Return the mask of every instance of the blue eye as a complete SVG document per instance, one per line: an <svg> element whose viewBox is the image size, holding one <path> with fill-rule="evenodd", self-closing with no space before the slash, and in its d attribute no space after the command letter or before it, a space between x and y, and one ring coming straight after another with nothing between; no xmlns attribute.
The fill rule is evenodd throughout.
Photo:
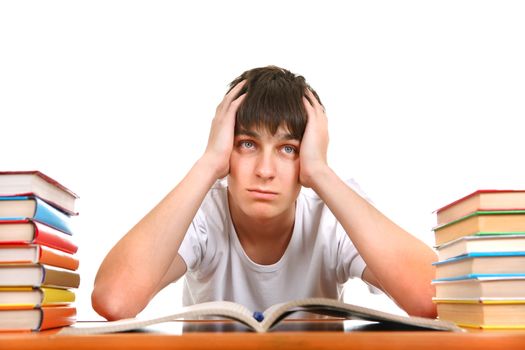
<svg viewBox="0 0 525 350"><path fill-rule="evenodd" d="M241 146L245 148L253 148L254 144L253 142L249 141L241 141Z"/></svg>
<svg viewBox="0 0 525 350"><path fill-rule="evenodd" d="M285 153L292 154L296 152L296 149L294 147L287 145L288 146L284 146L284 149L283 147Z"/></svg>

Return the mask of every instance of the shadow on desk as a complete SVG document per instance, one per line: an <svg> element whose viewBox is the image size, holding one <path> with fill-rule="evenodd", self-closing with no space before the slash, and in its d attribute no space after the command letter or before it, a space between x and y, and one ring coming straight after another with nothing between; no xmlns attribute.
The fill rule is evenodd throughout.
<svg viewBox="0 0 525 350"><path fill-rule="evenodd" d="M296 321L288 320L285 322L281 322L270 330L269 333L276 332L349 332L364 331L368 332L379 331L424 331L424 329L392 323L380 322L382 323L362 321L342 320L324 320L321 322L317 321L299 320ZM232 321L211 321L176 322L172 322L151 326L141 329L128 332L126 333L176 333L180 334L206 332L211 333L245 332L254 333L251 329L238 322Z"/></svg>

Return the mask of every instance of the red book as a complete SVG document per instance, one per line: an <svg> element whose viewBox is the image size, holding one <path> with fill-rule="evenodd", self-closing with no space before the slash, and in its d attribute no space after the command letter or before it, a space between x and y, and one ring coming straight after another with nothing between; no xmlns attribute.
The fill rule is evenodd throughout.
<svg viewBox="0 0 525 350"><path fill-rule="evenodd" d="M437 222L438 226L446 224L478 211L492 211L515 210L525 210L525 190L478 190L447 205L441 208L436 210Z"/></svg>
<svg viewBox="0 0 525 350"><path fill-rule="evenodd" d="M75 208L75 202L78 196L62 184L39 171L34 170L32 171L0 171L0 196L19 196L34 195L39 197L53 206L61 210L69 215L77 215Z"/></svg>
<svg viewBox="0 0 525 350"><path fill-rule="evenodd" d="M60 231L38 222L28 219L23 220L0 220L0 245L9 244L9 245L32 244L39 244L73 254L77 252L78 246L72 242L70 237L66 234Z"/></svg>

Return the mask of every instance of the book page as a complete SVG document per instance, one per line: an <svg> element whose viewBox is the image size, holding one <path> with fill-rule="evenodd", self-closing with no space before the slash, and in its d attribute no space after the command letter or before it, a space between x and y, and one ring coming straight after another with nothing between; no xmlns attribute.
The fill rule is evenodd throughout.
<svg viewBox="0 0 525 350"><path fill-rule="evenodd" d="M280 321L295 312L306 312L341 317L348 319L358 319L370 321L390 322L427 329L453 331L465 331L450 322L418 317L409 317L396 315L359 306L344 303L337 300L321 298L307 298L274 305L263 312L264 318L260 324L253 316L252 312L240 304L224 301L209 302L182 308L179 312L166 316L150 319L127 319L110 322L100 325L76 325L62 329L58 334L63 335L90 334L98 334L128 331L145 327L151 325L181 319L195 319L205 316L217 316L239 321L257 332L265 332Z"/></svg>
<svg viewBox="0 0 525 350"><path fill-rule="evenodd" d="M206 317L217 316L239 321L258 332L263 331L259 323L252 317L252 313L242 305L236 303L225 301L214 301L190 306L181 309L180 311L173 314L161 317L149 319L140 319L134 318L108 322L102 325L76 325L62 329L58 334L63 335L98 334L121 332L143 328L150 325L182 319L197 319L204 316Z"/></svg>
<svg viewBox="0 0 525 350"><path fill-rule="evenodd" d="M347 304L334 299L318 298L306 298L275 305L267 309L264 313L264 319L261 325L264 329L268 329L293 312L309 312L352 319L361 319L361 320L390 322L428 329L455 331L463 332L463 330L451 322L427 318L402 316L355 305Z"/></svg>

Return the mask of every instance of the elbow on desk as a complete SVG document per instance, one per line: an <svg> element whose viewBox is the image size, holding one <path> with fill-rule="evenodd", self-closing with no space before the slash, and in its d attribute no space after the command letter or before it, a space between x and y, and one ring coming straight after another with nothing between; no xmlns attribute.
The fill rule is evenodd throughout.
<svg viewBox="0 0 525 350"><path fill-rule="evenodd" d="M430 318L436 318L437 316L437 309L435 304L431 301L425 300L423 300L417 304L412 305L412 307L408 310L406 310L409 315L414 316Z"/></svg>
<svg viewBox="0 0 525 350"><path fill-rule="evenodd" d="M91 295L92 308L100 315L110 321L135 317L143 308L139 308L136 301L131 301L124 295L118 292L117 288L113 288L110 290L106 290L96 285Z"/></svg>

